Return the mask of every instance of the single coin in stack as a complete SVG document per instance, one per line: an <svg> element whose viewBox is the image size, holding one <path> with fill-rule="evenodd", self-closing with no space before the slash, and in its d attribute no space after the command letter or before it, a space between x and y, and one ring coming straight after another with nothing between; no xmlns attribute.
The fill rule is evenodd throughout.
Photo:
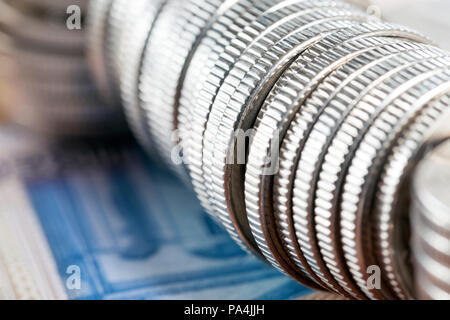
<svg viewBox="0 0 450 320"><path fill-rule="evenodd" d="M359 103L352 113L344 123L340 132L336 135L335 139L339 144L341 152L347 150L344 163L338 174L343 179L337 191L340 199L341 220L340 222L343 247L347 264L355 280L370 298L384 298L390 288L382 278L380 287L369 283L371 274L369 270L374 267L379 267L378 263L372 253L374 247L371 229L371 219L375 184L380 174L381 167L385 162L386 155L404 128L428 102L443 91L448 84L448 56L441 59L437 58L423 63L418 63L399 75L395 80L398 84L393 86L384 84L378 87L373 93L366 96L365 103ZM342 148L343 144L350 147Z"/></svg>
<svg viewBox="0 0 450 320"><path fill-rule="evenodd" d="M195 50L190 50L189 63L184 66L182 83L179 89L179 95L176 121L184 159L183 160L188 170L193 188L198 198L208 214L216 218L214 211L206 193L203 177L200 170L202 149L201 145L203 128L207 120L203 115L205 111L202 102L198 103L198 95L218 55L232 39L234 33L247 23L247 19L242 18L254 4L253 1L215 0L219 3L212 2L204 8L207 12L212 5L218 8L210 16L195 44ZM244 250L248 250L237 237L232 236ZM198 112L201 116L194 117L194 111ZM250 19L254 18L253 13L249 13ZM200 24L205 21L203 19L199 19Z"/></svg>
<svg viewBox="0 0 450 320"><path fill-rule="evenodd" d="M326 263L334 276L338 279L343 275L339 272L335 274L337 270L342 270L346 268L341 247L339 224L340 212L336 209L338 204L329 195L335 188L335 183L340 183L332 176L324 173L328 167L327 160L333 161L333 154L327 154L329 146L339 127L341 117L347 113L365 96L370 89L401 70L406 70L418 61L421 56L426 60L443 53L425 46L425 50L417 50L419 46L398 41L394 45L399 44L410 48L409 52L396 56L380 64L356 81L346 84L342 91L336 94L332 99L329 104L320 106L320 100L316 100L311 106L316 105L320 108L324 108L308 137L303 148L298 166L298 173L302 172L300 179L308 191L309 202L313 206L316 232L319 246ZM336 80L345 84L345 80ZM312 106L309 110L316 110ZM309 109L306 104L305 110ZM411 50L414 46L416 50Z"/></svg>
<svg viewBox="0 0 450 320"><path fill-rule="evenodd" d="M110 110L100 100L93 86L84 57L84 30L71 30L67 25L69 14L68 9L57 6L45 6L43 2L35 5L29 2L4 0L0 2L2 8L0 15L5 15L1 22L14 45L11 56L17 70L17 75L12 82L21 96L20 100L10 107L8 111L13 121L43 133L53 135L66 135L115 134L126 131L120 109ZM78 1L73 1L74 5L83 4Z"/></svg>
<svg viewBox="0 0 450 320"><path fill-rule="evenodd" d="M8 115L8 111L14 106L20 102L21 94L17 92L17 90L13 83L17 80L17 67L11 54L13 46L9 37L0 31L0 113L0 117L3 121Z"/></svg>
<svg viewBox="0 0 450 320"><path fill-rule="evenodd" d="M13 37L14 41L45 50L53 50L73 54L82 54L84 50L84 32L81 25L81 29L70 30L67 26L68 15L66 10L61 10L50 15L44 11L40 11L35 8L32 10L20 10L24 8L18 8L15 1L7 0L2 0L0 3L0 26L9 34Z"/></svg>
<svg viewBox="0 0 450 320"><path fill-rule="evenodd" d="M222 208L224 217L229 213L232 218L241 215L246 211L243 198L244 193L242 185L243 175L243 165L227 165L229 151L233 152L235 130L241 130L245 131L251 127L264 97L271 88L289 62L303 51L326 35L323 31L317 32L320 27L315 30L312 25L310 30L305 28L303 35L301 31L295 35L299 38L292 37L277 44L273 50L265 50L261 54L262 58L254 58L250 49L246 56L235 64L232 70L228 75L219 91L212 107L211 113L205 134L205 149L209 144L213 145L209 159L211 163L213 183L212 193L217 207ZM256 232L259 227L267 228L267 224L259 222L259 217L252 216L249 220L255 238L261 250L271 261L275 266L281 262L288 269L290 261L286 259L285 254L279 247L279 241L274 237L270 235L270 244L265 243L262 233ZM204 161L206 164L208 159L204 152ZM282 255L275 259L270 255ZM277 246L277 249L270 249L269 246ZM246 61L256 61L254 65ZM253 198L256 194L249 191ZM359 24L355 22L355 27ZM205 170L205 175L209 174Z"/></svg>
<svg viewBox="0 0 450 320"><path fill-rule="evenodd" d="M273 150L272 143L276 144L275 149L280 148L278 139L282 139L293 116L308 95L320 81L324 77L342 64L366 50L375 44L366 43L357 50L350 45L339 48L337 45L374 30L369 30L361 27L359 33L343 32L340 37L329 36L319 42L303 53L291 66L293 73L286 75L288 81L282 83L288 87L290 79L294 87L286 89L295 96L289 96L285 99L279 99L289 102L285 110L282 102L263 109L255 125L256 133L251 144L246 173L246 193L247 215L253 215L256 222L252 225L253 220L249 220L254 234L260 227L263 231L267 223L271 223L273 209L272 198L273 176L274 172L269 172L265 166L265 162L268 157L275 158L275 164L278 160L276 155L270 154ZM347 294L337 283L323 264L318 251L309 241L307 246L305 241L302 250L309 265L315 272L325 286L342 294ZM315 51L320 59L320 53L326 54L324 61L314 59ZM334 46L342 57L333 55ZM314 235L314 231L310 228L305 236ZM351 30L357 30L358 26L354 26ZM327 53L327 45L330 52Z"/></svg>
<svg viewBox="0 0 450 320"><path fill-rule="evenodd" d="M265 97L283 71L296 56L327 35L340 29L344 29L352 25L356 26L359 19L364 20L368 18L355 12L350 12L333 15L327 8L320 8L313 12L305 12L303 19L314 21L297 24L301 26L283 38L272 47L261 53L262 59L256 58L254 65L245 66L245 61L251 61L251 53L244 53L230 72L227 85L231 87L235 76L237 87L233 90L228 90L225 94L232 94L232 102L236 103L236 96L242 95L243 108L249 109L252 114L257 113L262 102L256 96L249 96L247 101L243 101L248 98L243 94L246 83L254 83L255 88L249 87L249 91L254 90L251 95L261 89L260 97ZM246 195L247 212L254 237L261 250L266 256L267 260L279 268L287 265L294 268L298 268L307 274L322 286L327 287L310 267L302 255L291 260L286 254L276 231L276 224L272 221L265 220L275 234L268 239L263 233L255 234L256 229L265 229L257 216L259 200L271 198L270 190L266 189L259 191L258 187L260 175L257 171L262 169L262 164L265 160L265 154L261 158L263 148L271 142L266 140L276 129L277 118L261 131L261 141L251 143L252 148L249 155L253 156L252 164L248 161L247 166L248 180L246 180ZM240 172L235 169L234 187L225 188L226 193L233 189L234 194L229 192L230 198L236 195L244 194L243 187L235 183L244 179L242 170L241 180L235 176ZM215 169L213 182L220 186L224 182L217 173L225 172L232 165L239 164L238 158L230 158L234 163L228 163L228 167L219 170ZM242 210L235 208L229 214L245 214ZM252 126L254 120L248 120L249 124L244 124L246 130ZM233 152L242 152L238 146L231 146ZM272 203L266 203L263 210L272 211L269 207ZM227 108L225 100L215 100ZM243 80L239 84L239 72L244 75ZM215 160L220 158L213 157L211 166L216 166ZM239 108L229 113L227 117L236 112L241 112ZM245 114L246 110L241 110L247 118L253 115ZM246 82L245 77L246 75L251 81ZM278 148L278 143L274 142L275 148ZM233 201L239 205L235 198L229 201ZM337 13L339 10L329 8ZM265 72L270 75L265 77ZM218 92L223 94L223 90ZM260 146L262 150L257 150ZM217 150L212 150L212 154ZM242 157L241 161L245 161Z"/></svg>

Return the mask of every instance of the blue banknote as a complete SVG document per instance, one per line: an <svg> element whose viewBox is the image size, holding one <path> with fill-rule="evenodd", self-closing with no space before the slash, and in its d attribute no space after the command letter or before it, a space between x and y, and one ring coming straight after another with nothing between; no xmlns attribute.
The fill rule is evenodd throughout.
<svg viewBox="0 0 450 320"><path fill-rule="evenodd" d="M83 142L60 144L46 148L39 148L39 154L27 154L17 161L28 196L48 241L62 282L69 298L74 299L288 299L297 298L312 292L239 248L231 239L201 208L192 191L156 162L148 159L132 141L100 143ZM78 285L70 285L75 273L78 277Z"/></svg>

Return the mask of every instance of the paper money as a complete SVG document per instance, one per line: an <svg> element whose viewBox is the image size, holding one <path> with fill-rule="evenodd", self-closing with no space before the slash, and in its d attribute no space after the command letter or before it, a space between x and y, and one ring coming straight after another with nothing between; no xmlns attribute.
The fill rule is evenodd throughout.
<svg viewBox="0 0 450 320"><path fill-rule="evenodd" d="M171 175L147 159L135 145L127 141L106 145L88 142L80 142L68 144L51 143L32 138L13 127L0 129L0 144L3 150L0 162L0 254L1 258L0 271L1 298L14 299L128 299L280 299L297 298L311 292L242 250L202 211L193 194Z"/></svg>

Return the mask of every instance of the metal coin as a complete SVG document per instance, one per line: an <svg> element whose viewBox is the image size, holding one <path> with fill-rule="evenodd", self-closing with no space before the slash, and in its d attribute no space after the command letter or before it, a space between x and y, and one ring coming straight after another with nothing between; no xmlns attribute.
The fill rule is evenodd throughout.
<svg viewBox="0 0 450 320"><path fill-rule="evenodd" d="M379 174L380 166L392 141L405 122L409 121L411 116L432 98L425 93L429 90L429 94L437 95L440 93L432 90L440 90L439 84L445 83L446 71L440 71L440 67L445 69L448 64L447 59L436 59L422 65L418 64L406 72L417 75L408 81L402 79L399 87L395 89L389 86L378 88L379 96L382 102L369 107L374 101L365 104L365 114L358 115L364 124L364 128L360 128L356 138L347 154L347 160L341 173L345 178L342 186L341 205L341 231L343 247L349 268L357 282L370 298L384 297L389 287L383 284L380 288L369 288L368 283L369 274L366 269L376 264L375 257L368 252L373 252L373 243L370 230L371 204L369 200L373 195L374 184ZM354 244L348 241L353 238Z"/></svg>

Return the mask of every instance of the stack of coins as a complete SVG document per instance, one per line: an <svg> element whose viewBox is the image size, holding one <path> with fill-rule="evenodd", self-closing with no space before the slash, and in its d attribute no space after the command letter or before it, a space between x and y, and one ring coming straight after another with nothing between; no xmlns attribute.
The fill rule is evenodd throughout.
<svg viewBox="0 0 450 320"><path fill-rule="evenodd" d="M0 120L3 121L4 119L4 114L8 105L12 105L14 97L11 93L14 89L12 84L15 72L13 60L11 56L11 46L10 42L8 38L5 34L0 31Z"/></svg>
<svg viewBox="0 0 450 320"><path fill-rule="evenodd" d="M427 38L408 28L383 22L367 14L362 7L338 0L136 0L131 3L124 0L91 1L89 11L90 61L103 61L94 68L94 74L105 95L113 101L121 98L130 127L149 152L158 151L181 177L189 176L191 183L206 211L219 221L240 245L305 285L330 291L354 299L409 299L417 297L413 284L408 231L409 205L404 191L417 155L443 118L448 120L450 109L450 54L433 46Z"/></svg>
<svg viewBox="0 0 450 320"><path fill-rule="evenodd" d="M450 142L447 141L439 146L426 157L419 166L414 175L412 193L412 225L414 244L413 248L415 264L415 274L417 290L419 297L425 299L450 299L450 183Z"/></svg>
<svg viewBox="0 0 450 320"><path fill-rule="evenodd" d="M102 102L93 84L85 55L85 36L83 20L88 0L47 1L37 0L0 0L0 29L11 45L8 49L9 64L13 64L15 73L9 83L14 83L14 97L5 103L8 115L15 121L46 134L73 135L109 134L124 131L125 125L121 109L112 107Z"/></svg>

